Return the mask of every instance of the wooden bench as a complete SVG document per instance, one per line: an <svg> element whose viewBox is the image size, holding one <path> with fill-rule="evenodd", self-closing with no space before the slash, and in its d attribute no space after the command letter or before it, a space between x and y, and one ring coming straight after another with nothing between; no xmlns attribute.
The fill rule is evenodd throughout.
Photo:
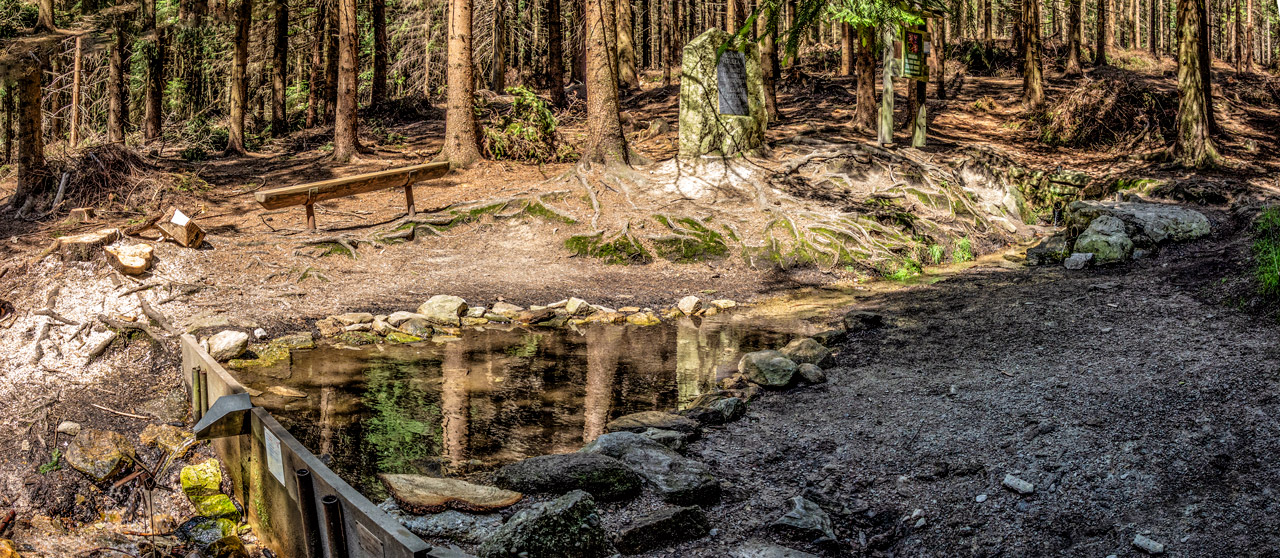
<svg viewBox="0 0 1280 558"><path fill-rule="evenodd" d="M360 194L388 188L404 187L408 214L415 215L415 208L412 187L415 182L443 177L448 172L450 164L446 161L423 164L293 186L265 190L254 193L256 201L265 209L277 209L300 205L305 205L308 230L315 230L314 204L321 201Z"/></svg>

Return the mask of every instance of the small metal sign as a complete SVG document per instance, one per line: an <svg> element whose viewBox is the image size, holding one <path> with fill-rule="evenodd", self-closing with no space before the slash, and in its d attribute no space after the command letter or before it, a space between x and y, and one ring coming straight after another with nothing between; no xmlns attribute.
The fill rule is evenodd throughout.
<svg viewBox="0 0 1280 558"><path fill-rule="evenodd" d="M281 485L285 485L283 464L280 439L268 429L263 429L264 446L268 468L272 474Z"/></svg>
<svg viewBox="0 0 1280 558"><path fill-rule="evenodd" d="M745 64L745 58L743 53L735 51L725 51L721 56L717 65L717 85L719 93L719 110L720 114L746 116L750 115L748 101L748 95Z"/></svg>

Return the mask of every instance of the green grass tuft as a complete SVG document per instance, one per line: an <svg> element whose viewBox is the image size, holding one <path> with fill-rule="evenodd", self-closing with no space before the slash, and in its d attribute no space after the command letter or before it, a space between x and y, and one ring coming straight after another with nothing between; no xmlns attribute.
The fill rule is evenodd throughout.
<svg viewBox="0 0 1280 558"><path fill-rule="evenodd" d="M1262 294L1271 297L1280 297L1280 206L1273 206L1264 211L1258 220L1255 226L1256 239L1253 245L1253 249L1257 263L1256 276L1259 282L1259 289Z"/></svg>
<svg viewBox="0 0 1280 558"><path fill-rule="evenodd" d="M961 238L956 242L955 247L952 253L952 259L954 263L962 263L974 260L974 254L971 241L967 238Z"/></svg>

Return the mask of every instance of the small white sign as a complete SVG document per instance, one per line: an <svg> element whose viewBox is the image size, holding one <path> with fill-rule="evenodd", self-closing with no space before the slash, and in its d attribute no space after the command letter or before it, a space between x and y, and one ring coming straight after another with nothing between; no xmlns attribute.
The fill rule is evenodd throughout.
<svg viewBox="0 0 1280 558"><path fill-rule="evenodd" d="M285 485L281 448L279 438L273 434L270 430L263 428L265 450L268 469L281 485Z"/></svg>
<svg viewBox="0 0 1280 558"><path fill-rule="evenodd" d="M171 222L179 226L186 226L189 222L189 218L183 213L179 210L175 210L175 212Z"/></svg>

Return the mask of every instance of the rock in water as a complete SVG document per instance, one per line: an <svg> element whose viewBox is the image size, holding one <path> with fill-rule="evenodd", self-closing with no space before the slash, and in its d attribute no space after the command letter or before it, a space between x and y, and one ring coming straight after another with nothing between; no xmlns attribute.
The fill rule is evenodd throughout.
<svg viewBox="0 0 1280 558"><path fill-rule="evenodd" d="M478 544L492 536L503 524L502 516L497 514L476 515L450 510L436 514L422 516L400 515L399 520L408 530L421 537L449 539L464 544Z"/></svg>
<svg viewBox="0 0 1280 558"><path fill-rule="evenodd" d="M707 536L709 529L708 519L702 509L695 506L661 509L634 519L622 528L618 535L617 544L618 550L625 554L639 554L652 550Z"/></svg>
<svg viewBox="0 0 1280 558"><path fill-rule="evenodd" d="M565 310L569 316L576 316L589 313L593 310L590 304L581 298L571 297L566 301Z"/></svg>
<svg viewBox="0 0 1280 558"><path fill-rule="evenodd" d="M797 367L795 363L778 351L767 350L748 353L740 360L738 370L749 381L765 387L780 388L788 386L791 382Z"/></svg>
<svg viewBox="0 0 1280 558"><path fill-rule="evenodd" d="M249 334L234 330L226 330L211 336L208 340L208 351L211 357L220 362L225 362L238 357L247 350L249 342Z"/></svg>
<svg viewBox="0 0 1280 558"><path fill-rule="evenodd" d="M650 428L676 431L697 436L699 432L699 425L697 421L676 414L659 411L645 411L622 416L606 424L606 432L642 432Z"/></svg>
<svg viewBox="0 0 1280 558"><path fill-rule="evenodd" d="M437 295L430 298L419 307L417 313L423 316L430 322L446 325L458 325L461 317L466 315L469 307L465 300L457 296L445 295Z"/></svg>
<svg viewBox="0 0 1280 558"><path fill-rule="evenodd" d="M683 297L677 304L677 308L684 314L690 316L697 314L703 307L702 301L696 296L691 296Z"/></svg>
<svg viewBox="0 0 1280 558"><path fill-rule="evenodd" d="M815 555L811 554L778 545L756 541L752 541L746 543L731 551L729 555L732 558L819 558Z"/></svg>
<svg viewBox="0 0 1280 558"><path fill-rule="evenodd" d="M590 493L595 498L602 501L613 501L629 499L639 494L641 486L641 478L620 461L602 454L573 453L566 454L537 456L504 466L495 473L494 483L501 487L526 493L552 493L561 494L574 490L582 490Z"/></svg>
<svg viewBox="0 0 1280 558"><path fill-rule="evenodd" d="M119 230L114 228L108 228L91 232L63 237L58 240L58 246L65 261L90 261L98 254L98 249L119 240L120 236Z"/></svg>
<svg viewBox="0 0 1280 558"><path fill-rule="evenodd" d="M421 319L425 320L425 316L412 312L398 311L389 315L386 319L387 323L394 327L399 327L404 323L412 319Z"/></svg>
<svg viewBox="0 0 1280 558"><path fill-rule="evenodd" d="M682 456L673 450L642 435L630 432L617 432L603 435L580 450L580 452L603 454L621 461L651 484L665 501L679 505L699 505L713 503L719 499L721 486L705 464Z"/></svg>
<svg viewBox="0 0 1280 558"><path fill-rule="evenodd" d="M800 496L795 496L790 500L791 508L783 517L774 522L774 526L785 531L789 531L806 540L812 540L825 537L834 540L836 537L833 525L828 515L816 504Z"/></svg>
<svg viewBox="0 0 1280 558"><path fill-rule="evenodd" d="M69 445L65 457L67 464L84 474L97 484L114 478L123 472L133 459L134 447L121 433L87 428L82 428Z"/></svg>
<svg viewBox="0 0 1280 558"><path fill-rule="evenodd" d="M352 312L338 315L330 316L333 320L344 326L349 326L359 324L366 324L374 321L374 316L369 313Z"/></svg>
<svg viewBox="0 0 1280 558"><path fill-rule="evenodd" d="M1090 253L1074 253L1063 262L1064 267L1069 270L1083 270L1094 258L1094 254Z"/></svg>
<svg viewBox="0 0 1280 558"><path fill-rule="evenodd" d="M1126 261L1130 256L1134 247L1134 243L1126 233L1124 224L1120 219L1107 215L1103 215L1092 221L1088 227L1077 239L1074 246L1074 253L1094 253L1094 262L1100 264L1106 264Z"/></svg>
<svg viewBox="0 0 1280 558"><path fill-rule="evenodd" d="M378 476L401 508L410 513L420 515L442 512L450 508L469 512L486 513L506 508L520 501L524 496L520 493L489 486L478 485L455 479L448 479L406 474L380 474Z"/></svg>
<svg viewBox="0 0 1280 558"><path fill-rule="evenodd" d="M831 350L824 346L816 340L811 338L802 338L791 341L780 351L786 357L798 365L803 364L812 364L822 367L830 367L834 365L834 361Z"/></svg>
<svg viewBox="0 0 1280 558"><path fill-rule="evenodd" d="M525 311L522 307L505 302L500 301L493 304L489 311L492 313L510 318L514 318L518 316L520 312Z"/></svg>
<svg viewBox="0 0 1280 558"><path fill-rule="evenodd" d="M152 246L147 244L137 244L117 247L108 246L104 247L104 252L110 265L122 273L128 275L139 275L147 271L151 266L154 256L154 250Z"/></svg>
<svg viewBox="0 0 1280 558"><path fill-rule="evenodd" d="M427 338L431 337L434 331L429 321L424 318L416 317L402 322L398 327L401 331L408 335L421 338Z"/></svg>
<svg viewBox="0 0 1280 558"><path fill-rule="evenodd" d="M577 490L550 502L536 504L532 508L518 512L491 537L477 548L480 558L558 558L573 556L579 558L600 558L613 555L615 550L602 524L593 499L587 492Z"/></svg>

